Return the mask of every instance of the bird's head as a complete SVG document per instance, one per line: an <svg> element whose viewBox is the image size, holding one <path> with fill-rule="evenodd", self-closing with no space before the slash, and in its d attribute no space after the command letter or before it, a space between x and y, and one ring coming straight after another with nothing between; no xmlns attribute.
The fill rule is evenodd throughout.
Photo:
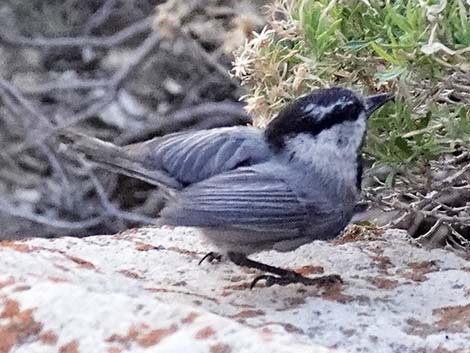
<svg viewBox="0 0 470 353"><path fill-rule="evenodd" d="M336 87L316 90L309 94L294 101L281 111L278 115L267 127L265 133L266 138L273 148L281 151L290 138L294 138L301 134L312 137L318 144L356 154L361 145L366 130L367 120L373 112L389 100L393 99L393 95L387 93L364 97L346 88Z"/></svg>

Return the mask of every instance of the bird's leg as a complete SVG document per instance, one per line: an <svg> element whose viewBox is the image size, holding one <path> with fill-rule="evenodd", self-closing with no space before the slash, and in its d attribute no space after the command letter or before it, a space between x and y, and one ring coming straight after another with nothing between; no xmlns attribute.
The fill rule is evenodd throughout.
<svg viewBox="0 0 470 353"><path fill-rule="evenodd" d="M250 288L254 287L258 281L265 280L268 287L275 284L282 285L287 285L293 283L301 283L305 285L316 285L323 286L338 283L344 283L339 275L330 275L313 278L308 278L301 275L294 271L280 268L261 263L247 258L244 254L235 252L228 252L228 258L237 265L258 269L259 270L277 275L278 276L266 275L261 275L256 277L251 283Z"/></svg>
<svg viewBox="0 0 470 353"><path fill-rule="evenodd" d="M222 258L222 255L216 252L213 252L211 251L201 258L201 259L198 264L199 265L200 265L206 260L210 262L211 264L213 261L217 261L220 262Z"/></svg>

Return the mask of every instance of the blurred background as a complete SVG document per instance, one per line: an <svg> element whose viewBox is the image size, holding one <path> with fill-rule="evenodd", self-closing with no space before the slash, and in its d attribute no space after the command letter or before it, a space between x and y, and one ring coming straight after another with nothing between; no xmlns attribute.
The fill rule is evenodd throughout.
<svg viewBox="0 0 470 353"><path fill-rule="evenodd" d="M423 246L453 248L470 257L470 0L429 1L413 0L392 1L222 0L2 0L0 9L0 239L40 236L111 234L132 227L153 223L165 203L158 189L143 182L107 172L94 166L59 142L56 135L64 129L72 129L122 146L181 130L248 124L264 127L286 103L314 89L336 85L348 87L363 93L394 92L396 99L375 113L369 121L368 133L363 147L364 171L362 186L364 213L355 220L361 224L356 233L361 235L391 227L404 229Z"/></svg>
<svg viewBox="0 0 470 353"><path fill-rule="evenodd" d="M193 129L250 123L250 119L238 99L245 93L238 81L230 76L233 50L242 45L254 30L261 30L265 21L260 11L263 1L211 0L204 1L116 0L2 0L0 7L0 239L42 236L110 234L132 227L153 222L163 204L159 191L142 182L96 169L80 157L60 149L54 134L64 128L69 128L122 145L185 129Z"/></svg>

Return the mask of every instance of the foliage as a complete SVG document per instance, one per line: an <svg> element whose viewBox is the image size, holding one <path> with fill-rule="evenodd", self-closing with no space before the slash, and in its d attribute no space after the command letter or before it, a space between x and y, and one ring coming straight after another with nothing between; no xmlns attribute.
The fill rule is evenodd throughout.
<svg viewBox="0 0 470 353"><path fill-rule="evenodd" d="M269 8L271 24L237 52L233 72L251 91L245 98L251 111L258 117L257 125L264 126L287 101L316 88L334 85L349 86L365 93L381 91L395 91L397 98L395 103L388 105L375 114L371 122L365 151L376 162L397 165L429 161L458 147L469 147L470 114L470 4L460 0L436 1L414 0L383 1L373 0L316 1L302 0L278 0Z"/></svg>

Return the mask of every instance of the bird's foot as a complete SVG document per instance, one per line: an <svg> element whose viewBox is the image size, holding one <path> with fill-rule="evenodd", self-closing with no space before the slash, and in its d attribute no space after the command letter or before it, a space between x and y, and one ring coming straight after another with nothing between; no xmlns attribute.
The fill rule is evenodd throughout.
<svg viewBox="0 0 470 353"><path fill-rule="evenodd" d="M200 265L206 260L211 263L217 261L215 262L220 262L222 259L222 254L220 254L216 252L209 252L199 261L198 265Z"/></svg>
<svg viewBox="0 0 470 353"><path fill-rule="evenodd" d="M228 257L231 261L240 266L243 266L260 270L264 272L272 273L274 275L267 275L267 274L258 276L253 280L250 286L251 290L259 281L263 280L266 281L266 286L269 287L276 284L283 286L293 283L301 283L307 286L315 285L318 286L330 286L334 284L342 284L343 281L339 275L330 275L313 278L305 277L294 271L273 266L258 262L247 258L244 254L235 252L228 252Z"/></svg>
<svg viewBox="0 0 470 353"><path fill-rule="evenodd" d="M323 287L327 287L336 284L342 284L343 282L342 278L338 275L329 275L313 278L308 278L298 274L294 272L286 276L262 275L256 277L252 282L249 289L253 289L256 284L260 281L264 280L266 282L266 286L269 287L276 284L278 285L285 286L294 283L301 283L307 286L311 286L313 285Z"/></svg>

